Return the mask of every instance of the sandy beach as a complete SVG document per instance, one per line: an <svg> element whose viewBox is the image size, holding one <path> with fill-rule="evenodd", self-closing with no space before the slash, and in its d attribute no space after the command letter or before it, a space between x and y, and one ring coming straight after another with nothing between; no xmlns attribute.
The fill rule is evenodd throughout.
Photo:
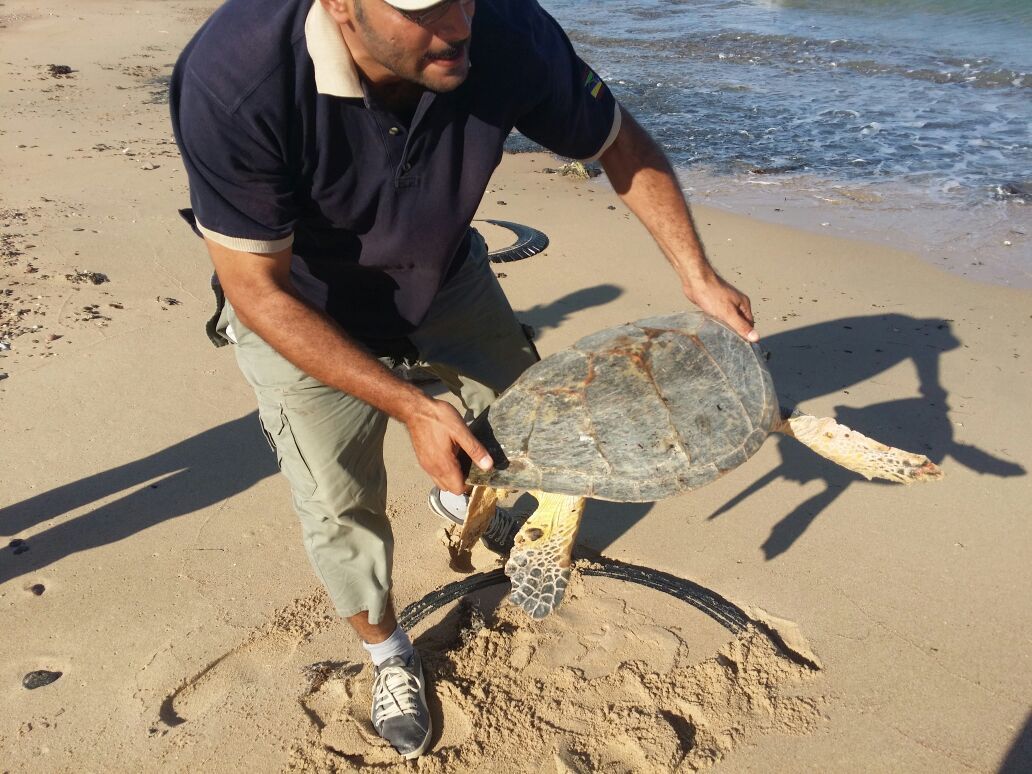
<svg viewBox="0 0 1032 774"><path fill-rule="evenodd" d="M404 766L373 736L367 720L370 671L358 643L333 612L305 557L286 485L260 432L252 395L228 350L212 348L203 331L212 307L208 256L176 212L188 203L186 180L169 127L164 90L176 56L213 4L88 1L53 10L11 0L0 5L0 114L0 526L0 771L417 771L1019 772L1032 770L1032 454L1031 291L972 282L902 252L713 209L695 210L712 263L750 295L781 402L842 422L886 443L926 454L946 471L944 481L910 487L869 482L825 462L786 438L771 438L753 459L703 490L654 504L589 503L577 553L653 568L707 588L769 626L732 632L704 612L656 591L610 579L579 576L558 615L535 624L505 605L500 585L433 614L414 628L434 685L437 735L426 757ZM604 182L546 173L560 163L543 153L505 156L479 216L528 224L549 235L545 253L495 267L505 290L545 356L600 328L684 308L687 304L656 246ZM425 499L429 487L402 427L392 423L387 435L388 507L397 541L394 590L399 608L456 579ZM36 670L62 673L54 682L29 691L22 681ZM472 557L478 572L499 567L497 557L480 547ZM490 247L504 246L507 232L483 225Z"/></svg>

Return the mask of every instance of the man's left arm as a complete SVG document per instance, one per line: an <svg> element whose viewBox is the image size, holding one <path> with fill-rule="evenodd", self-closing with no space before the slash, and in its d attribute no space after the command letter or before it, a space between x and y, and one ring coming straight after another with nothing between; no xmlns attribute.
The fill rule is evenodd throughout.
<svg viewBox="0 0 1032 774"><path fill-rule="evenodd" d="M693 221L689 207L668 159L655 142L627 111L621 109L621 123L617 136L599 159L616 192L652 235L679 277L685 296L702 310L725 322L748 341L758 341L749 298L717 274L707 259Z"/></svg>

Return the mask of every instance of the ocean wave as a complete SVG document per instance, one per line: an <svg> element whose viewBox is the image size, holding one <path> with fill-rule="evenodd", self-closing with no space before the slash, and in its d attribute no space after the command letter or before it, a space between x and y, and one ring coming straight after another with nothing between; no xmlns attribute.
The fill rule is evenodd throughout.
<svg viewBox="0 0 1032 774"><path fill-rule="evenodd" d="M581 0L553 0L579 52L606 78L618 99L641 119L680 167L700 166L758 180L749 170L766 170L777 179L793 174L785 168L802 164L807 172L837 178L849 184L892 181L929 192L932 198L973 203L1001 200L996 188L1010 181L1032 180L1032 99L1032 49L1018 43L1027 29L1006 14L1008 6L984 0L994 13L974 14L972 3L844 0L802 0L774 5L740 0L634 0L628 5L605 4L606 13L585 13Z"/></svg>
<svg viewBox="0 0 1032 774"><path fill-rule="evenodd" d="M842 68L864 76L893 76L942 85L959 84L975 88L1032 88L1032 79L1027 72L997 66L989 57L967 59L933 51L904 53L888 45L852 40L724 30L717 33L636 38L632 36L612 37L596 33L573 34L574 42L600 51L621 50L646 52L686 63L705 61L729 64L760 65L797 69L801 66L819 70Z"/></svg>

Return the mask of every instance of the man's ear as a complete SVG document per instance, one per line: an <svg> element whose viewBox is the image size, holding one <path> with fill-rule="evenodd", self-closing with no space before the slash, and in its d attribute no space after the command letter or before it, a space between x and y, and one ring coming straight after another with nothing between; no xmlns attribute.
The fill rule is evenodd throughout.
<svg viewBox="0 0 1032 774"><path fill-rule="evenodd" d="M352 18L351 4L346 0L319 0L323 7L338 24L344 24L350 22Z"/></svg>

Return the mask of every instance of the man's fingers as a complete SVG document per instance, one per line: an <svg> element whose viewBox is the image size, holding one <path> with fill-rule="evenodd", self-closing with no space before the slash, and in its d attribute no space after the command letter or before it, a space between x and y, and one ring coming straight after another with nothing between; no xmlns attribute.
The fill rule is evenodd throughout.
<svg viewBox="0 0 1032 774"><path fill-rule="evenodd" d="M751 306L751 302L747 295L743 297L739 307L744 317L750 324L754 324L754 318Z"/></svg>
<svg viewBox="0 0 1032 774"><path fill-rule="evenodd" d="M737 318L734 322L733 326L737 333L745 339L753 343L758 342L759 337L751 324L741 316L737 316Z"/></svg>
<svg viewBox="0 0 1032 774"><path fill-rule="evenodd" d="M740 310L739 319L740 323L739 332L748 342L755 343L759 341L759 336L754 327L754 321L750 311L747 307Z"/></svg>
<svg viewBox="0 0 1032 774"><path fill-rule="evenodd" d="M462 494L466 488L465 479L460 465L454 454L447 454L436 459L432 467L427 469L436 485L443 490L449 491L453 494Z"/></svg>
<svg viewBox="0 0 1032 774"><path fill-rule="evenodd" d="M455 410L449 406L454 417L454 428L451 432L452 439L470 458L475 465L485 472L493 469L494 463L487 449L472 433Z"/></svg>
<svg viewBox="0 0 1032 774"><path fill-rule="evenodd" d="M754 329L754 318L749 297L718 276L715 276L712 283L699 288L686 289L685 292L689 299L704 311L720 319L746 340L754 343L759 341L759 335Z"/></svg>
<svg viewBox="0 0 1032 774"><path fill-rule="evenodd" d="M466 486L459 467L455 465L452 470L433 477L434 483L441 489L457 495L461 495L465 492Z"/></svg>
<svg viewBox="0 0 1032 774"><path fill-rule="evenodd" d="M485 447L477 440L475 436L464 427L464 432L456 439L460 446L477 466L485 472L491 470L494 464L493 460Z"/></svg>
<svg viewBox="0 0 1032 774"><path fill-rule="evenodd" d="M759 337L754 329L752 317L748 312L746 305L741 303L732 305L725 320L741 337L753 343L758 342Z"/></svg>
<svg viewBox="0 0 1032 774"><path fill-rule="evenodd" d="M486 471L493 467L493 462L487 450L470 431L454 407L445 402L430 400L424 404L423 410L414 414L406 423L420 465L430 476L436 485L443 490L458 494L465 492L465 480L457 455L460 447L478 467Z"/></svg>

